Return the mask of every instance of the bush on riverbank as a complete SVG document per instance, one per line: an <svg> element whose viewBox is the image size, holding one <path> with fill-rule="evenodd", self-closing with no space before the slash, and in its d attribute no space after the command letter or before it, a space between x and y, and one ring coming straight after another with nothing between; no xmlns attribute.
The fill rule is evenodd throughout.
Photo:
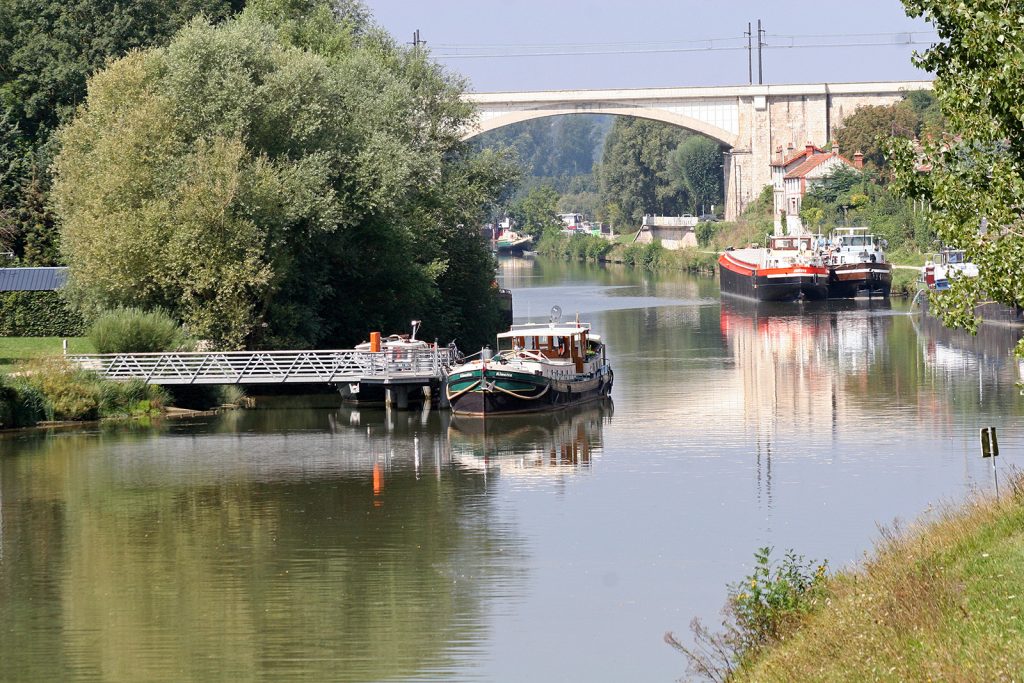
<svg viewBox="0 0 1024 683"><path fill-rule="evenodd" d="M125 382L114 382L102 379L94 373L72 366L59 357L31 361L21 366L17 374L0 379L0 423L4 428L31 426L42 420L76 421L102 418L138 416L159 412L168 401L168 395L161 387L147 384L140 380Z"/></svg>
<svg viewBox="0 0 1024 683"><path fill-rule="evenodd" d="M129 307L110 310L99 316L90 328L88 335L98 353L149 353L182 350L190 345L190 340L174 319L162 310L145 311Z"/></svg>
<svg viewBox="0 0 1024 683"><path fill-rule="evenodd" d="M572 234L566 234L559 232L549 231L544 234L539 241L537 247L538 253L548 256L593 261L602 261L616 244L596 235Z"/></svg>
<svg viewBox="0 0 1024 683"><path fill-rule="evenodd" d="M884 530L873 556L860 568L835 574L822 583L822 598L813 602L813 609L799 615L793 628L740 666L728 681L831 681L838 680L949 681L1015 680L1024 669L1024 562L1024 477L1018 475L1005 487L1002 502L979 494L957 509L947 507L907 531Z"/></svg>

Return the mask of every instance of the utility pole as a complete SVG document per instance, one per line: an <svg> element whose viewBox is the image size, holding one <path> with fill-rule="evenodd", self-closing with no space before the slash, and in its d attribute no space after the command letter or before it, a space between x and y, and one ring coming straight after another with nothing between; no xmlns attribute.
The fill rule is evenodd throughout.
<svg viewBox="0 0 1024 683"><path fill-rule="evenodd" d="M744 34L748 40L748 44L747 48L748 52L748 83L752 85L752 27L750 22L748 22L748 30Z"/></svg>
<svg viewBox="0 0 1024 683"><path fill-rule="evenodd" d="M758 23L758 52L759 74L759 85L763 83L763 73L762 52L762 48L765 44L762 39L762 36L766 34L766 31L762 29L761 21L759 18Z"/></svg>
<svg viewBox="0 0 1024 683"><path fill-rule="evenodd" d="M421 45L425 45L426 41L420 39L420 33L419 29L416 29L413 34L413 40L411 44L416 49L420 48Z"/></svg>

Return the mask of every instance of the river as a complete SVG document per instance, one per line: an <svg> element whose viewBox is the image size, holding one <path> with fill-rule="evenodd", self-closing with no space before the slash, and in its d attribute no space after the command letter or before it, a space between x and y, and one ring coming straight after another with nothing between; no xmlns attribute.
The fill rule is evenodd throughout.
<svg viewBox="0 0 1024 683"><path fill-rule="evenodd" d="M691 617L715 622L729 584L748 573L758 546L790 549L841 568L859 561L878 536L877 525L915 519L932 506L992 487L991 461L979 458L978 427L999 427L1002 472L1021 463L1023 399L1017 393L1018 366L1008 354L1015 332L993 327L976 339L908 314L905 301L759 306L720 300L716 280L680 274L651 274L624 268L513 259L501 261L500 280L514 291L517 319L546 320L552 304L561 305L564 318L590 321L607 342L616 377L611 404L481 426L436 410L403 412L302 403L157 425L106 426L0 436L0 679L91 681L421 681L672 681L685 673L685 660L662 641L666 630L685 637Z"/></svg>

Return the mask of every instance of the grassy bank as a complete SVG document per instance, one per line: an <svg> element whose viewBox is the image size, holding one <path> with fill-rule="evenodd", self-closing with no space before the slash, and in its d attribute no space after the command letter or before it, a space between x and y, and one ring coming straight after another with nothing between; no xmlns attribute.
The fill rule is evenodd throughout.
<svg viewBox="0 0 1024 683"><path fill-rule="evenodd" d="M84 421L117 417L136 417L160 413L169 402L169 394L159 386L149 385L142 381L116 382L103 379L94 373L72 366L59 357L32 359L16 366L19 372L0 376L0 428L30 427L45 421Z"/></svg>
<svg viewBox="0 0 1024 683"><path fill-rule="evenodd" d="M717 259L716 254L694 248L689 248L672 251L664 248L660 243L634 243L631 235L621 236L618 241L613 242L597 236L579 235L547 234L538 242L538 252L546 256L587 261L620 263L652 270L682 270L696 272L713 273Z"/></svg>
<svg viewBox="0 0 1024 683"><path fill-rule="evenodd" d="M46 356L54 356L62 354L62 337L0 337L0 373L8 372L19 362ZM68 338L69 348L69 353L94 353L95 349L91 341L84 337Z"/></svg>
<svg viewBox="0 0 1024 683"><path fill-rule="evenodd" d="M791 615L777 637L745 659L728 680L732 682L797 681L1019 681L1024 673L1024 479L1018 477L1004 488L1002 502L980 496L957 508L945 508L904 532L884 531L873 556L857 569L841 572L826 578L815 594L810 608Z"/></svg>

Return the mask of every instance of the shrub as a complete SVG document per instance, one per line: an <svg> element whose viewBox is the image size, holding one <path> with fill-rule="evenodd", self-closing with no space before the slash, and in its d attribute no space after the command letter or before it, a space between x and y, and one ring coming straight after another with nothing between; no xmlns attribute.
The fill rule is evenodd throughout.
<svg viewBox="0 0 1024 683"><path fill-rule="evenodd" d="M29 362L23 366L22 380L26 386L36 389L45 401L46 418L53 420L88 420L97 418L99 414L99 401L100 393L98 377L75 367L60 358L49 358Z"/></svg>
<svg viewBox="0 0 1024 683"><path fill-rule="evenodd" d="M665 251L659 242L645 243L635 243L628 246L623 253L623 262L629 265L651 269L656 269L661 262Z"/></svg>
<svg viewBox="0 0 1024 683"><path fill-rule="evenodd" d="M47 358L23 364L21 374L9 383L8 391L3 393L4 397L13 392L6 402L14 406L11 418L12 426L30 426L41 420L90 420L107 417L144 415L159 411L168 401L168 395L163 388L136 380L122 383L105 380L94 373L69 364L61 358ZM0 422L7 423L0 412Z"/></svg>
<svg viewBox="0 0 1024 683"><path fill-rule="evenodd" d="M47 406L45 398L36 388L24 384L11 382L5 383L4 378L0 375L0 428L6 429L31 426L47 418Z"/></svg>
<svg viewBox="0 0 1024 683"><path fill-rule="evenodd" d="M101 381L99 385L99 416L104 417L122 417L145 415L157 412L164 406L169 403L169 395L163 388L156 385L149 385L139 379L134 379L126 382Z"/></svg>
<svg viewBox="0 0 1024 683"><path fill-rule="evenodd" d="M730 585L727 603L724 609L723 632L715 634L697 619L690 624L696 645L688 646L682 643L671 633L665 634L665 640L687 657L691 671L715 681L726 681L738 669L744 666L765 647L785 637L796 625L800 616L814 608L825 595L826 562L817 563L788 551L780 562L773 566L770 547L764 547L755 552L755 569L742 582Z"/></svg>
<svg viewBox="0 0 1024 683"><path fill-rule="evenodd" d="M582 260L602 261L613 247L613 243L597 235L591 235L577 234L571 235L553 231L547 231L539 240L537 248L538 252L544 255Z"/></svg>
<svg viewBox="0 0 1024 683"><path fill-rule="evenodd" d="M188 340L178 323L165 312L158 310L148 312L135 308L118 308L100 315L93 324L88 335L99 353L147 353L180 350L188 344Z"/></svg>

